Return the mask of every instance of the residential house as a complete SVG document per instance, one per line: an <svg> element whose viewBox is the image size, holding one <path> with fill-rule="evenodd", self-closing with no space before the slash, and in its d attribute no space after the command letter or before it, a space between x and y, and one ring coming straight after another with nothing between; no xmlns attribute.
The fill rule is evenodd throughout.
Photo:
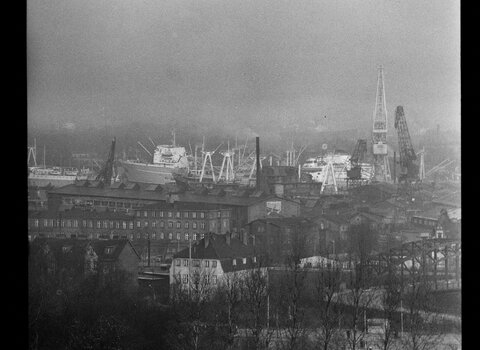
<svg viewBox="0 0 480 350"><path fill-rule="evenodd" d="M257 254L268 257L273 264L280 264L284 263L286 258L299 254L303 257L318 255L324 247L319 228L316 223L308 219L298 217L294 218L271 217L254 220L245 226L246 234L249 234L254 243Z"/></svg>
<svg viewBox="0 0 480 350"><path fill-rule="evenodd" d="M140 258L134 248L129 241L125 239L115 240L89 240L69 239L47 238L37 238L30 243L29 261L39 267L40 273L44 273L55 276L87 276L95 273L103 278L116 271L124 271L127 275L129 284L133 286L138 286L138 264Z"/></svg>
<svg viewBox="0 0 480 350"><path fill-rule="evenodd" d="M241 278L245 277L247 272L252 269L261 267L256 255L254 247L248 243L246 234L243 241L231 235L230 233L223 235L212 233L207 233L203 239L189 247L175 254L170 267L170 284L174 287L178 287L182 290L188 289L195 291L206 293L223 284L230 278L235 276Z"/></svg>

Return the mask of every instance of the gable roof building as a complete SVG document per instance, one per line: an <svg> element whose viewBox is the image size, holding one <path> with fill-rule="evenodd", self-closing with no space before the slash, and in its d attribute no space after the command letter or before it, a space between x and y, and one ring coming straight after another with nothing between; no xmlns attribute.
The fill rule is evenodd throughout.
<svg viewBox="0 0 480 350"><path fill-rule="evenodd" d="M210 233L197 243L175 254L170 269L170 284L183 290L189 288L196 291L206 292L223 284L226 280L235 276L239 278L244 278L248 275L248 271L258 268L263 269L260 265L255 252L254 247L239 239L231 236L231 234L221 235ZM173 287L172 294L175 293Z"/></svg>
<svg viewBox="0 0 480 350"><path fill-rule="evenodd" d="M139 256L129 240L124 239L116 240L89 240L67 239L45 238L37 238L30 243L29 261L33 264L37 264L43 272L55 275L63 271L67 271L71 272L73 276L82 276L99 273L104 275L110 272L122 270L128 273L132 284L137 285Z"/></svg>

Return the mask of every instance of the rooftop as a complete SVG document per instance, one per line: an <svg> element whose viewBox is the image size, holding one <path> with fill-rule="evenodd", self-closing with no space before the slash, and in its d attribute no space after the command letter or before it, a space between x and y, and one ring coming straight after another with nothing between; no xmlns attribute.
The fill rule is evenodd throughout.
<svg viewBox="0 0 480 350"><path fill-rule="evenodd" d="M68 239L46 238L36 238L31 244L31 251L34 252L48 244L48 246L56 257L58 261L71 262L80 261L84 255L88 246L92 247L98 257L102 261L116 261L125 247L128 246L133 250L139 259L140 259L137 252L131 244L129 240L124 239L116 240L86 240Z"/></svg>
<svg viewBox="0 0 480 350"><path fill-rule="evenodd" d="M106 207L106 210L86 210L77 208L73 208L73 209L62 211L47 210L37 211L29 211L28 216L30 218L44 219L45 218L54 218L77 219L87 218L90 219L108 219L106 220L117 219L127 220L133 218L133 213L128 213L120 211L115 212L113 211L109 211Z"/></svg>
<svg viewBox="0 0 480 350"><path fill-rule="evenodd" d="M239 258L250 256L254 254L253 246L244 245L239 239L232 237L230 240L230 244L227 243L227 235L222 235L211 233L205 235L205 238L192 245L191 252L191 257L195 259L219 259L217 260ZM189 258L189 248L187 248L174 255L174 258ZM206 244L206 239L209 242Z"/></svg>
<svg viewBox="0 0 480 350"><path fill-rule="evenodd" d="M313 225L314 223L313 221L307 218L301 217L269 217L267 218L261 218L253 221L250 223L257 222L261 222L273 224L277 226L288 226L309 225Z"/></svg>
<svg viewBox="0 0 480 350"><path fill-rule="evenodd" d="M68 196L84 196L104 198L117 198L156 201L165 201L169 202L173 199L180 202L203 203L238 206L248 206L269 198L275 198L276 196L270 195L247 188L232 192L221 191L217 189L210 190L206 189L182 191L176 187L174 188L164 185L158 185L154 188L150 185L127 183L125 187L111 186L106 185L102 187L91 186L88 181L82 181L75 184L68 185L49 191L49 194Z"/></svg>

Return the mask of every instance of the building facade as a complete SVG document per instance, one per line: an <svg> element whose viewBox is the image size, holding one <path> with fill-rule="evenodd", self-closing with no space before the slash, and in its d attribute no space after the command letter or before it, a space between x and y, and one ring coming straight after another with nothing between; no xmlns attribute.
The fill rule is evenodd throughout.
<svg viewBox="0 0 480 350"><path fill-rule="evenodd" d="M290 256L299 254L302 257L314 256L323 252L324 244L321 239L321 233L318 226L312 221L304 218L295 218L270 217L255 220L245 226L245 234L249 234L249 239L254 245L255 252L260 256L268 257L268 262L277 265L282 265Z"/></svg>
<svg viewBox="0 0 480 350"><path fill-rule="evenodd" d="M255 253L254 247L230 234L221 235L209 233L200 241L188 248L181 251L175 255L172 261L170 269L170 283L173 287L171 296L174 297L176 292L189 290L198 292L207 295L212 290L221 286L235 278L237 281L248 276L248 271L259 268L266 271L266 267L261 267Z"/></svg>
<svg viewBox="0 0 480 350"><path fill-rule="evenodd" d="M138 263L140 258L134 248L129 241L125 239L117 240L89 240L46 238L37 238L30 243L29 262L37 268L39 273L44 273L54 276L61 277L67 275L74 277L86 277L90 275L98 275L104 280L110 275L115 272L122 272L126 273L126 282L131 286L138 286Z"/></svg>

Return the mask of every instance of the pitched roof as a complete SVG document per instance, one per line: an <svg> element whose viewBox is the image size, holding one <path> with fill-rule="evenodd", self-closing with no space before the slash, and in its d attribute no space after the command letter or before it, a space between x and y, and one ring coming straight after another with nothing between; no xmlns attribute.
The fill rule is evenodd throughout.
<svg viewBox="0 0 480 350"><path fill-rule="evenodd" d="M117 260L122 251L128 246L132 249L138 258L141 259L135 249L127 239L111 240L84 240L74 239L52 238L37 238L31 242L32 253L47 243L59 262L68 263L74 263L82 261L84 255L87 247L91 246L101 261L113 261ZM106 247L113 247L112 252L107 253Z"/></svg>
<svg viewBox="0 0 480 350"><path fill-rule="evenodd" d="M452 193L448 193L444 195L438 197L432 200L433 204L434 203L451 206L456 207L461 207L461 197L460 193L454 192Z"/></svg>
<svg viewBox="0 0 480 350"><path fill-rule="evenodd" d="M191 257L195 259L220 259L218 260L226 259L241 258L249 256L253 256L254 252L253 247L245 245L238 239L233 237L230 240L230 244L227 244L226 239L227 241L226 235L222 235L211 233L205 235L205 237L196 244L192 245L191 253ZM187 248L174 255L174 258L189 258L190 256L189 248ZM208 246L205 248L205 241L208 240Z"/></svg>
<svg viewBox="0 0 480 350"><path fill-rule="evenodd" d="M347 214L341 213L343 214L323 214L318 217L318 219L324 219L331 222L335 223L339 225L348 223L351 217L351 214Z"/></svg>
<svg viewBox="0 0 480 350"><path fill-rule="evenodd" d="M266 218L260 218L253 221L248 224L250 224L254 222L262 222L272 224L278 226L289 226L310 225L314 225L313 221L307 218L303 217L268 217Z"/></svg>
<svg viewBox="0 0 480 350"><path fill-rule="evenodd" d="M108 261L113 261L117 260L122 251L128 246L132 249L139 259L140 258L134 247L132 245L130 241L126 239L120 239L118 240L94 240L90 241L96 253L101 260ZM113 248L112 252L109 253L106 248L109 247Z"/></svg>
<svg viewBox="0 0 480 350"><path fill-rule="evenodd" d="M319 202L318 199L310 199L306 201L305 206L307 208L314 208L317 204Z"/></svg>
<svg viewBox="0 0 480 350"><path fill-rule="evenodd" d="M167 209L173 210L177 209L184 210L199 210L203 211L210 210L217 210L222 208L221 205L216 204L204 203L191 203L177 202L173 203L165 202L160 202L158 203L149 204L142 206L137 210L169 210Z"/></svg>
<svg viewBox="0 0 480 350"><path fill-rule="evenodd" d="M113 220L117 219L122 220L128 220L133 218L133 213L128 213L121 211L109 211L107 207L105 211L95 210L86 210L75 208L63 211L47 210L29 211L28 216L29 218L46 219L50 218L67 219L98 219Z"/></svg>
<svg viewBox="0 0 480 350"><path fill-rule="evenodd" d="M56 194L64 196L86 196L93 197L114 198L131 199L153 201L168 201L169 194L167 190L161 192L155 191L146 191L145 188L136 183L130 183L123 189L115 189L107 185L103 188L83 187L76 184L67 185L62 187L51 190L49 194ZM264 194L259 197L249 197L251 190L247 189L243 189L236 193L227 193L223 196L207 195L203 195L193 191L180 191L176 194L177 198L176 201L183 202L221 204L235 206L248 206L267 199L274 198L279 198L274 195L270 195Z"/></svg>
<svg viewBox="0 0 480 350"><path fill-rule="evenodd" d="M359 216L357 215L362 216L372 221L379 222L383 221L385 217L386 216L381 215L377 213L367 212L358 212L351 217Z"/></svg>
<svg viewBox="0 0 480 350"><path fill-rule="evenodd" d="M110 187L113 189L122 189L126 187L126 184L122 182L116 182L112 183Z"/></svg>
<svg viewBox="0 0 480 350"><path fill-rule="evenodd" d="M42 238L37 238L30 243L30 254L34 255L47 244L50 249L51 254L55 257L55 261L61 266L81 267L87 247L90 243L86 240L64 239Z"/></svg>

